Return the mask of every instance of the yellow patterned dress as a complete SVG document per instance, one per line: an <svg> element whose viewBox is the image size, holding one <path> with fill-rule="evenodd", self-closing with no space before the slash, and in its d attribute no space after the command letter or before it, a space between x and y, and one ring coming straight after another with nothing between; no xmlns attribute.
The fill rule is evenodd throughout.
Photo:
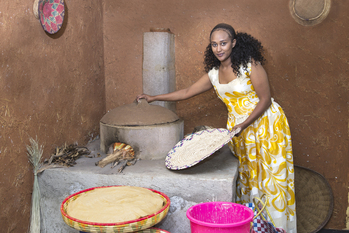
<svg viewBox="0 0 349 233"><path fill-rule="evenodd" d="M271 106L254 122L245 129L239 137L234 137L229 144L232 151L239 160L239 174L237 188L237 203L244 203L252 202L252 197L260 197L264 194L268 195L269 202L267 207L276 226L284 229L288 233L297 233L296 222L293 159L290 129L285 115L282 109L273 99ZM219 98L226 104L228 111L227 129L231 130L236 125L244 122L254 109L259 100L250 79L251 69L251 64L248 64L247 70L240 66L240 75L234 80L227 84L219 84L218 69L212 69L208 74L212 84Z"/></svg>

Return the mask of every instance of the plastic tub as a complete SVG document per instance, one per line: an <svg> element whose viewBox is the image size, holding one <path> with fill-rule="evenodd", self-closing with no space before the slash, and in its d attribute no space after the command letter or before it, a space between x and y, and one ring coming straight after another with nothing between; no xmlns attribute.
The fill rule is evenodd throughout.
<svg viewBox="0 0 349 233"><path fill-rule="evenodd" d="M232 232L241 233L250 233L250 223L252 222L254 214L252 210L247 207L243 205L238 204L229 202L208 202L199 204L193 206L188 209L186 214L190 222L191 229L191 233L234 233Z"/></svg>

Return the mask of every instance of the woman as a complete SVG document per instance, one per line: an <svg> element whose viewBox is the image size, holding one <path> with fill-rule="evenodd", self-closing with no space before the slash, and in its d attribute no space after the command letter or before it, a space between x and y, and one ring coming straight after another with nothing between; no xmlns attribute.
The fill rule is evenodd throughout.
<svg viewBox="0 0 349 233"><path fill-rule="evenodd" d="M268 198L268 209L276 226L282 228L289 233L297 233L296 222L295 201L293 160L290 130L286 117L282 109L271 97L267 74L262 65L264 61L262 54L263 47L259 41L245 33L237 33L229 24L219 24L212 29L210 36L210 43L206 48L204 61L206 74L188 88L166 94L151 96L144 94L137 96L137 100L144 98L149 102L156 101L175 101L184 100L214 88L219 98L226 104L228 111L227 128L232 131L240 127L240 133L234 137L229 144L230 148L239 161L239 174L237 188L237 203L243 203L252 202L253 197L260 197L265 193Z"/></svg>

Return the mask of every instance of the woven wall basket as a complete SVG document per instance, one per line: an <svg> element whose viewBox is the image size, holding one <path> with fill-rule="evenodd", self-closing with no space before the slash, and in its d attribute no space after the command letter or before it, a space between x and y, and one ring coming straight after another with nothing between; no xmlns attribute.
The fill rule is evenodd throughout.
<svg viewBox="0 0 349 233"><path fill-rule="evenodd" d="M300 24L304 26L312 26L320 23L326 18L329 13L331 4L331 0L290 0L289 5L290 12L295 21Z"/></svg>
<svg viewBox="0 0 349 233"><path fill-rule="evenodd" d="M329 220L332 214L333 208L333 195L332 190L329 184L324 177L320 174L310 169L298 166L294 166L295 170L295 181L296 203L297 225L297 233L315 233L322 229L326 224Z"/></svg>

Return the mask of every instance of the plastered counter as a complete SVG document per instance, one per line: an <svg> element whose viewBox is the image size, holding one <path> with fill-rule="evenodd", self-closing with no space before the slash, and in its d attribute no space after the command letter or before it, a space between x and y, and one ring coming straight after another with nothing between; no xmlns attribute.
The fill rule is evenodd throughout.
<svg viewBox="0 0 349 233"><path fill-rule="evenodd" d="M224 147L202 162L193 167L184 170L176 171L172 171L167 169L164 164L164 160L139 160L135 165L126 167L122 173L118 173L118 167L111 168L109 164L102 169L94 164L106 155L99 151L99 140L95 140L87 145L91 152L90 154L96 158L80 158L74 167L66 168L53 168L47 169L41 173L38 177L41 194L41 232L50 233L77 233L78 231L65 224L61 216L60 210L60 206L63 200L70 195L79 191L93 187L117 185L123 185L136 186L154 189L164 193L171 199L171 204L169 212L166 218L160 223L156 227L166 230L172 233L186 233L190 232L190 223L186 216L186 210L191 206L201 202L218 201L235 201L235 191L238 168L238 161L232 154L227 146ZM97 157L98 152L101 156Z"/></svg>

